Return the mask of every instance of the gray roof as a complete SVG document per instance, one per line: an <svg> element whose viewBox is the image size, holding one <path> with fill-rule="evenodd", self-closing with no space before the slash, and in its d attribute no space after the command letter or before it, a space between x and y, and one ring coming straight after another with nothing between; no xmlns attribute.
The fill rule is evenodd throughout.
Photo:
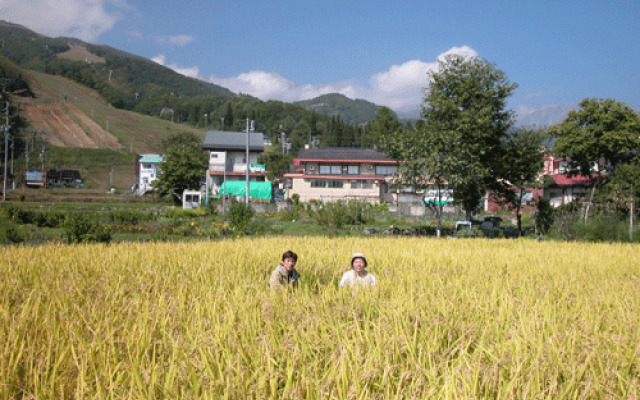
<svg viewBox="0 0 640 400"><path fill-rule="evenodd" d="M333 147L328 147L324 148L318 148L304 149L300 150L297 159L306 160L333 160L356 161L364 160L377 161L392 161L393 159L383 153L371 149L355 148Z"/></svg>
<svg viewBox="0 0 640 400"><path fill-rule="evenodd" d="M206 150L241 150L246 149L246 132L213 131L207 131L202 147ZM264 135L260 132L253 132L249 134L250 140L249 147L251 151L264 151Z"/></svg>

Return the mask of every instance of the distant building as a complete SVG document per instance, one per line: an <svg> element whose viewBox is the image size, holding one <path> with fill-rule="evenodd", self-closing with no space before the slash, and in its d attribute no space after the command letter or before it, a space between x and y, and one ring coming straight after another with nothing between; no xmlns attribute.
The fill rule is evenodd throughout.
<svg viewBox="0 0 640 400"><path fill-rule="evenodd" d="M301 201L307 202L311 200L332 201L348 199L360 200L372 202L388 202L393 201L393 196L389 192L388 183L392 178L397 169L397 162L385 154L369 149L328 147L330 148L311 148L301 150L297 158L293 161L295 172L284 175L285 187L290 190L290 194L298 194Z"/></svg>
<svg viewBox="0 0 640 400"><path fill-rule="evenodd" d="M247 164L249 164L249 181L266 181L266 172L264 166L257 163L264 150L264 133L255 132L249 134L249 161L246 156L247 136L246 132L208 131L201 147L209 153L209 166L207 171L206 182L208 190L214 195L218 192L224 181L246 181Z"/></svg>
<svg viewBox="0 0 640 400"><path fill-rule="evenodd" d="M137 154L136 171L137 193L140 195L153 190L152 182L158 178L158 174L160 170L160 165L164 160L164 155L154 154Z"/></svg>
<svg viewBox="0 0 640 400"><path fill-rule="evenodd" d="M543 197L549 200L551 206L558 207L586 197L587 191L591 184L589 177L581 175L568 176L568 163L566 159L553 156L554 155L546 155L542 157L544 161L543 170L538 179L540 183L545 182L545 188L525 188L522 203L523 209L531 209L535 208L538 198ZM489 212L501 210L503 206L495 200L493 192L488 192L484 198L484 210Z"/></svg>

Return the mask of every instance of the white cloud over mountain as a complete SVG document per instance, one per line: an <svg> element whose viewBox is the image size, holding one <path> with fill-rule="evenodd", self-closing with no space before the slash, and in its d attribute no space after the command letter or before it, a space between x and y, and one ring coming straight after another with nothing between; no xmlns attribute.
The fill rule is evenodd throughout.
<svg viewBox="0 0 640 400"><path fill-rule="evenodd" d="M157 56L150 59L159 64L167 67L183 75L194 78L201 78L199 72L199 67L195 66L191 67L181 67L174 63L166 65L166 55L161 54Z"/></svg>
<svg viewBox="0 0 640 400"><path fill-rule="evenodd" d="M224 87L236 93L246 93L264 100L278 100L290 102L309 99L328 93L339 93L351 98L361 98L378 104L387 106L397 111L404 111L414 109L421 103L423 95L423 89L428 83L428 73L437 71L439 64L446 56L456 54L468 58L478 56L477 52L468 46L452 48L438 56L434 61L428 62L417 60L411 60L399 65L393 65L386 71L375 74L370 77L367 85L357 85L349 81L341 82L314 84L300 84L292 81L276 73L261 71L252 71L240 74L234 77L224 78L213 75L209 76L199 76L197 67L185 68L172 64L167 66L185 75L201 79ZM165 59L163 55L152 59L165 66Z"/></svg>
<svg viewBox="0 0 640 400"><path fill-rule="evenodd" d="M121 8L130 8L125 1L90 0L2 0L0 4L0 14L3 19L16 23L51 37L64 36L74 37L91 42L103 33L111 29L119 18L117 14L106 9L106 3Z"/></svg>
<svg viewBox="0 0 640 400"><path fill-rule="evenodd" d="M176 46L182 47L190 43L196 39L193 36L185 34L180 34L178 35L160 36L155 39L160 43L167 43L171 45Z"/></svg>

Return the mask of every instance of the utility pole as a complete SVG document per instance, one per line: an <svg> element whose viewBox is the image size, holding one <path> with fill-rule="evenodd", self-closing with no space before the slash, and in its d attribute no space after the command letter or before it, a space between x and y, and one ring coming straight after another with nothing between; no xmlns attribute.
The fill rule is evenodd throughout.
<svg viewBox="0 0 640 400"><path fill-rule="evenodd" d="M282 153L285 154L286 152L286 133L282 132L281 133L282 149Z"/></svg>
<svg viewBox="0 0 640 400"><path fill-rule="evenodd" d="M245 204L248 205L249 203L249 195L250 185L249 181L250 165L249 152L250 132L254 132L254 121L251 121L251 126L248 117L246 120L246 187Z"/></svg>
<svg viewBox="0 0 640 400"><path fill-rule="evenodd" d="M6 101L6 110L5 114L6 122L3 128L5 148L4 148L3 181L3 201L7 200L6 199L6 190L7 172L8 150L9 127L9 101Z"/></svg>
<svg viewBox="0 0 640 400"><path fill-rule="evenodd" d="M46 146L45 148L46 142L46 140L43 135L42 139L41 150L41 155L40 153L41 159L41 169L44 170L45 162L45 154ZM42 132L43 134L45 133L43 132Z"/></svg>
<svg viewBox="0 0 640 400"><path fill-rule="evenodd" d="M14 154L15 140L14 135L11 135L11 143L10 147L11 151L11 174L13 178L12 179L12 189L16 190L15 189L15 184L14 165Z"/></svg>
<svg viewBox="0 0 640 400"><path fill-rule="evenodd" d="M25 167L24 169L26 172L29 168L29 138L28 138L25 133Z"/></svg>
<svg viewBox="0 0 640 400"><path fill-rule="evenodd" d="M7 150L8 140L8 125L5 125L1 128L3 128L4 137L5 149L4 159L3 170L3 201L6 200L6 192L7 170L7 158L8 154Z"/></svg>

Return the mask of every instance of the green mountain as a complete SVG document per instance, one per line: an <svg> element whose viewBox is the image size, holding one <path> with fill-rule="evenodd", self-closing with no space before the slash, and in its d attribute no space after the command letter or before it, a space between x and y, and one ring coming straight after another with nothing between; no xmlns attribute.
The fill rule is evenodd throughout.
<svg viewBox="0 0 640 400"><path fill-rule="evenodd" d="M313 111L319 114L330 116L339 116L346 124L362 124L374 120L379 107L373 103L360 99L353 100L341 94L334 93L320 96L310 100L296 102L294 103L303 107L308 110Z"/></svg>
<svg viewBox="0 0 640 400"><path fill-rule="evenodd" d="M13 100L19 100L20 106L12 105L11 115L19 114L24 128L46 133L47 160L44 168L63 169L80 169L84 176L93 176L93 187L102 187L112 179L105 179L106 174L113 176L114 186L126 188L131 184L135 153L158 152L162 140L176 133L191 132L203 137L206 130L243 131L247 120L255 120L255 129L271 139L274 145L269 151L281 149L280 139L284 133L292 155L309 143L325 146L360 147L369 144L367 131L354 123L373 119L375 110L365 117L353 117L349 111L362 108L367 102L349 99L343 96L325 96L325 107L311 112L300 105L278 101L262 101L249 95L236 95L222 87L183 76L168 68L141 57L106 46L91 45L73 38L49 38L17 25L0 21L0 76L14 79L7 87ZM18 129L17 123L12 123L12 133L17 136L16 160L26 160L26 142L34 139ZM339 111L329 112L327 106L334 107ZM29 162L34 163L37 157L34 153ZM377 106L367 103L368 107L377 110ZM29 152L36 151L31 145Z"/></svg>
<svg viewBox="0 0 640 400"><path fill-rule="evenodd" d="M16 64L26 69L64 76L91 88L95 89L116 108L132 109L142 100L164 95L177 97L208 96L235 96L232 92L220 86L184 76L170 69L145 58L131 54L103 45L94 45L72 38L51 38L41 35L22 26L0 20L0 53Z"/></svg>

